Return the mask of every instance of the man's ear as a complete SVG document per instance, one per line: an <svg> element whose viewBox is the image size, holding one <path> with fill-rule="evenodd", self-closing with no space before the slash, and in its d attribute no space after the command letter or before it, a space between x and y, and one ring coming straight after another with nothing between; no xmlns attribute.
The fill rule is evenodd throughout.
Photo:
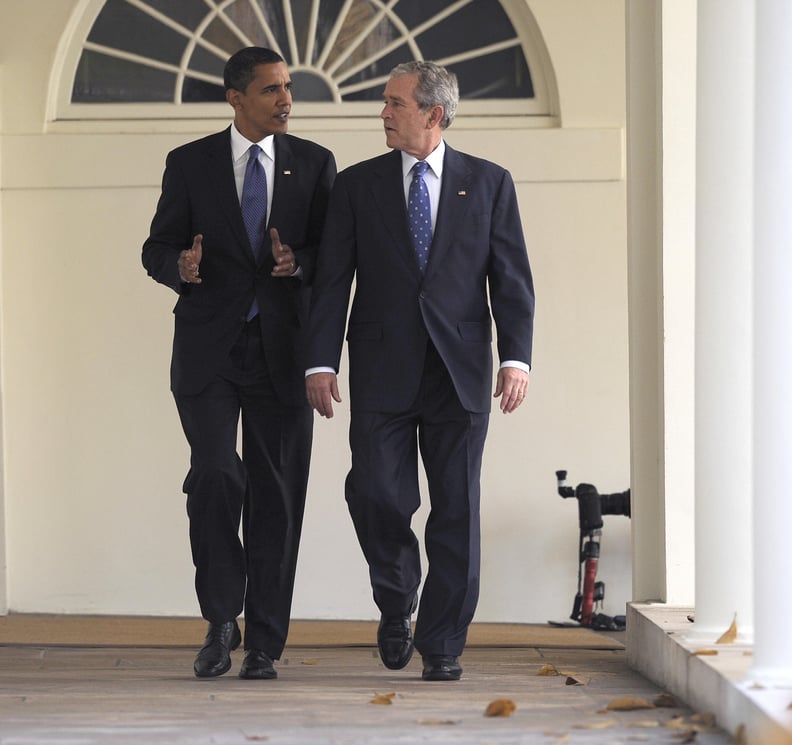
<svg viewBox="0 0 792 745"><path fill-rule="evenodd" d="M439 105L435 105L430 110L429 117L427 121L427 128L432 128L435 126L439 125L443 118L444 114L444 108Z"/></svg>
<svg viewBox="0 0 792 745"><path fill-rule="evenodd" d="M226 101L236 110L239 105L240 92L232 88L227 90L226 91Z"/></svg>

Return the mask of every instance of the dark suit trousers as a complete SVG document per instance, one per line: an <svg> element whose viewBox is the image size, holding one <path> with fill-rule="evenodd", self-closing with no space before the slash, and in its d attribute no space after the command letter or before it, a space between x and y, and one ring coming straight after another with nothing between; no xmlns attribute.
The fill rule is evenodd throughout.
<svg viewBox="0 0 792 745"><path fill-rule="evenodd" d="M246 324L220 375L196 396L175 396L179 414L191 451L190 470L185 482L192 558L196 569L195 584L202 615L213 624L235 619L245 607L245 648L262 649L274 659L280 658L287 636L309 468L313 419L311 408L282 406L272 389L263 352L258 321ZM240 413L242 426L242 457L236 451Z"/></svg>
<svg viewBox="0 0 792 745"><path fill-rule="evenodd" d="M464 411L447 371L433 345L429 343L420 391L411 409L395 414L352 409L350 431L352 466L346 481L346 498L361 547L368 563L375 602L384 616L407 615L419 587L421 571L418 541L411 528L411 518L419 507L418 456L419 447L427 478L431 508L425 531L425 544L428 566L415 627L415 647L423 655L461 655L478 599L480 566L480 473L489 415Z"/></svg>

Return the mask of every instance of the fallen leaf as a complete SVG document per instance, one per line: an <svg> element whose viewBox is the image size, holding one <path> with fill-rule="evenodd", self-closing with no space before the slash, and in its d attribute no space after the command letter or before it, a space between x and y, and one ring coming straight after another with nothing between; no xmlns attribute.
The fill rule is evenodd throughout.
<svg viewBox="0 0 792 745"><path fill-rule="evenodd" d="M459 720L441 719L424 719L416 721L419 725L431 725L435 726L440 725L455 725L459 723Z"/></svg>
<svg viewBox="0 0 792 745"><path fill-rule="evenodd" d="M311 666L320 664L319 663L319 661L315 659L304 659L301 664L306 665L311 665Z"/></svg>
<svg viewBox="0 0 792 745"><path fill-rule="evenodd" d="M694 730L688 730L690 731L681 732L674 735L674 738L680 741L680 743L685 744L695 743L698 742L698 732Z"/></svg>
<svg viewBox="0 0 792 745"><path fill-rule="evenodd" d="M678 704L675 698L670 694L666 693L662 693L654 698L653 702L656 708L677 708Z"/></svg>
<svg viewBox="0 0 792 745"><path fill-rule="evenodd" d="M617 724L612 720L603 720L603 721L586 724L576 724L572 725L572 729L607 729L615 726Z"/></svg>
<svg viewBox="0 0 792 745"><path fill-rule="evenodd" d="M569 686L574 685L582 685L584 684L580 681L574 678L575 677L568 676L565 681L565 685Z"/></svg>
<svg viewBox="0 0 792 745"><path fill-rule="evenodd" d="M697 650L693 653L695 656L714 656L718 655L718 650L710 649L701 649Z"/></svg>
<svg viewBox="0 0 792 745"><path fill-rule="evenodd" d="M671 729L682 729L688 726L684 718L680 716L678 716L670 719L665 722L664 727Z"/></svg>
<svg viewBox="0 0 792 745"><path fill-rule="evenodd" d="M656 720L642 720L635 722L631 723L630 726L640 728L656 728L660 726L660 722Z"/></svg>
<svg viewBox="0 0 792 745"><path fill-rule="evenodd" d="M376 694L373 699L369 701L370 704L383 705L391 705L396 695L394 691L393 693L381 694Z"/></svg>
<svg viewBox="0 0 792 745"><path fill-rule="evenodd" d="M714 713L708 712L694 713L690 718L691 722L700 723L707 727L714 727L716 719Z"/></svg>
<svg viewBox="0 0 792 745"><path fill-rule="evenodd" d="M259 742L268 741L270 737L266 736L250 735L246 735L245 738L246 741L255 742Z"/></svg>
<svg viewBox="0 0 792 745"><path fill-rule="evenodd" d="M537 676L556 676L561 675L557 669L554 665L550 664L544 664L537 672Z"/></svg>
<svg viewBox="0 0 792 745"><path fill-rule="evenodd" d="M655 708L654 704L644 699L635 697L626 696L615 699L608 703L606 707L608 710L615 711L627 711L643 709L651 709Z"/></svg>
<svg viewBox="0 0 792 745"><path fill-rule="evenodd" d="M498 699L489 703L485 711L484 715L488 717L509 717L516 709L516 705L511 699Z"/></svg>
<svg viewBox="0 0 792 745"><path fill-rule="evenodd" d="M731 644L735 642L738 633L736 619L736 612L735 614L732 623L726 631L717 639L716 644Z"/></svg>

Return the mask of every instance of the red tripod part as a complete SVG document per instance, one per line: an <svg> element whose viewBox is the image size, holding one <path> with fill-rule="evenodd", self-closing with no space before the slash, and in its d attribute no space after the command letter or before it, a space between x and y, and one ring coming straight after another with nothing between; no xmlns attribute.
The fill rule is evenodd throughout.
<svg viewBox="0 0 792 745"><path fill-rule="evenodd" d="M595 602L595 587L598 562L598 558L593 558L588 558L585 562L582 597L581 614L580 623L584 626L591 626Z"/></svg>
<svg viewBox="0 0 792 745"><path fill-rule="evenodd" d="M582 545L579 559L583 562L582 577L578 578L582 586L580 595L579 622L584 626L591 626L595 604L602 597L604 586L596 581L600 549L599 540L600 530L594 530L589 533L586 541Z"/></svg>

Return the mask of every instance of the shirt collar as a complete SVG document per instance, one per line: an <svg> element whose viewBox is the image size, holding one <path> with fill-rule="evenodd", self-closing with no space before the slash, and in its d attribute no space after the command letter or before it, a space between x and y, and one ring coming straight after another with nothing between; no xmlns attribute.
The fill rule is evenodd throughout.
<svg viewBox="0 0 792 745"><path fill-rule="evenodd" d="M442 176L443 164L445 149L445 141L441 139L437 147L424 159L428 164L430 169L439 180ZM410 171L418 159L402 151L402 160L403 176L406 179Z"/></svg>
<svg viewBox="0 0 792 745"><path fill-rule="evenodd" d="M231 140L232 156L234 163L247 156L249 148L253 144L258 144L261 148L265 155L274 161L274 135L269 135L257 143L254 143L246 138L240 133L235 124L231 124Z"/></svg>

